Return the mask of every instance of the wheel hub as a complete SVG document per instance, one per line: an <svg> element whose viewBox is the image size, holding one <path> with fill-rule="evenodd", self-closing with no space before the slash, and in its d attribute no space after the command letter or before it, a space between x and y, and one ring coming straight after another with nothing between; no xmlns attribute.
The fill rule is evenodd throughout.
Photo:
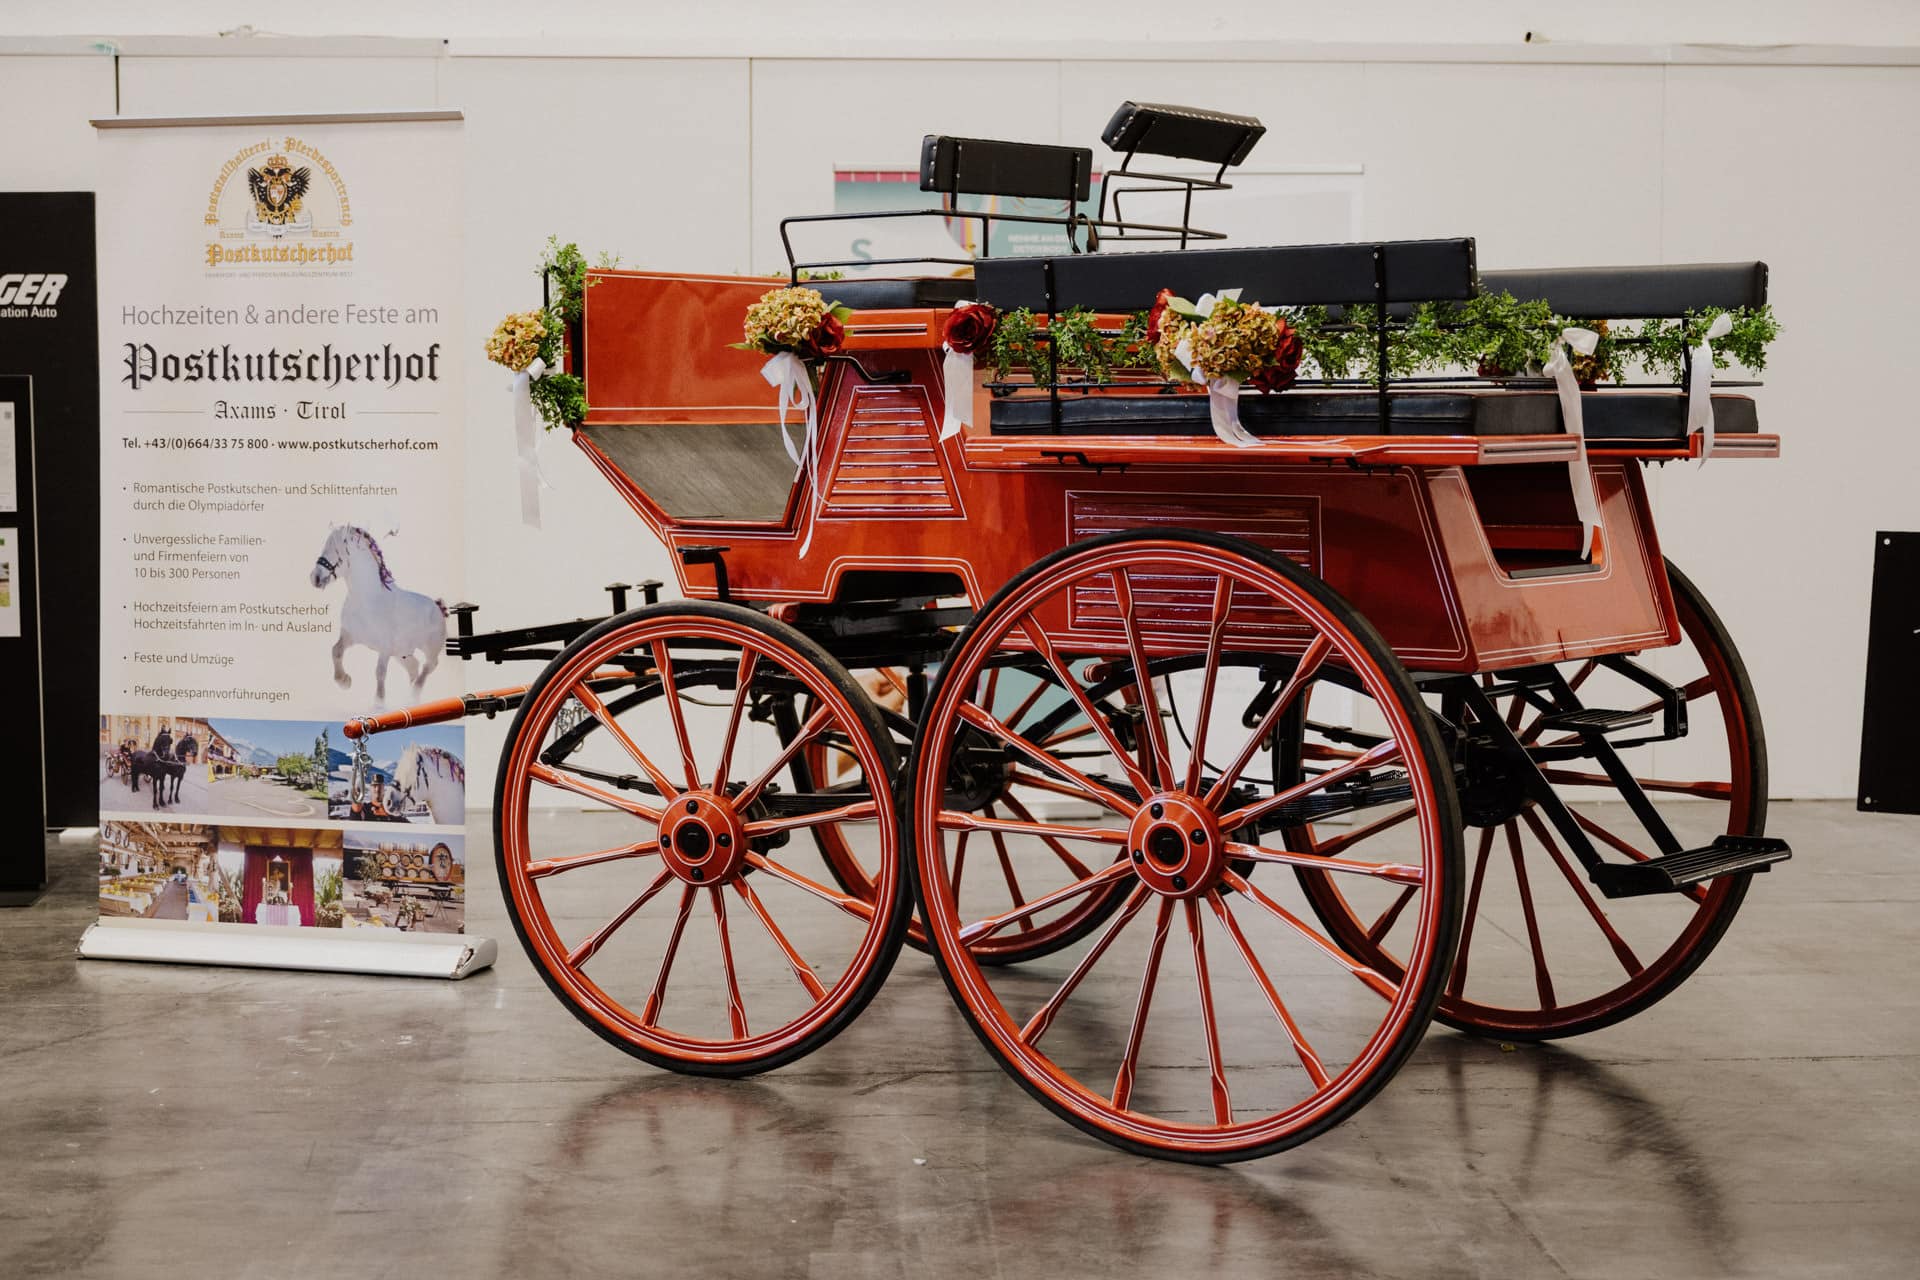
<svg viewBox="0 0 1920 1280"><path fill-rule="evenodd" d="M1128 851L1139 879L1154 891L1170 897L1193 897L1214 888L1226 863L1226 840L1211 812L1182 793L1165 793L1153 796L1137 810L1129 826Z"/></svg>
<svg viewBox="0 0 1920 1280"><path fill-rule="evenodd" d="M1468 825L1476 827L1497 827L1515 818L1532 803L1522 780L1510 772L1510 765L1491 748L1477 749L1470 743L1463 757L1458 792L1463 818Z"/></svg>
<svg viewBox="0 0 1920 1280"><path fill-rule="evenodd" d="M739 871L748 848L744 825L728 799L707 791L686 791L669 803L661 818L659 842L662 861L680 880L696 884L714 884L726 881Z"/></svg>

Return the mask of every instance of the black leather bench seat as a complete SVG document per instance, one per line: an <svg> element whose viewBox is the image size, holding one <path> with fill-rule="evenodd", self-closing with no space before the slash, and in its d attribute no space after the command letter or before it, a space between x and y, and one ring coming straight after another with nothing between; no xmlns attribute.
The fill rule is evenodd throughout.
<svg viewBox="0 0 1920 1280"><path fill-rule="evenodd" d="M817 290L831 302L837 302L855 310L877 310L950 307L960 301L974 301L976 282L970 278L945 276L940 277L868 279L810 280L801 283Z"/></svg>
<svg viewBox="0 0 1920 1280"><path fill-rule="evenodd" d="M1557 396L1550 390L1449 389L1390 393L1391 435L1505 435L1555 434L1563 430ZM1123 394L1077 395L1063 392L1059 400L1062 435L1207 435L1212 429L1206 396L1191 394ZM1239 400L1241 422L1255 435L1372 435L1380 432L1376 395L1372 392L1295 390L1277 394L1243 393ZM1675 442L1686 435L1686 396L1669 390L1604 390L1584 394L1582 415L1588 439ZM1049 401L1043 395L993 400L990 431L1010 435L1049 434L1052 430ZM1746 395L1717 394L1713 396L1716 432L1753 434L1758 430L1754 401Z"/></svg>

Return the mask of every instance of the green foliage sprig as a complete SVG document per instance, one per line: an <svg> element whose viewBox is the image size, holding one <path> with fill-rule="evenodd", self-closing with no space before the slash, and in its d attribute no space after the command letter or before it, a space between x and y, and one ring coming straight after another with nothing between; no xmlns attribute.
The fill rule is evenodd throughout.
<svg viewBox="0 0 1920 1280"><path fill-rule="evenodd" d="M1638 362L1650 372L1678 382L1684 370L1684 353L1725 309L1707 308L1689 312L1683 320L1647 321L1639 331ZM1766 348L1778 337L1780 326L1770 304L1757 308L1738 308L1730 312L1732 326L1728 334L1713 342L1714 367L1726 368L1734 364L1758 373L1766 368Z"/></svg>
<svg viewBox="0 0 1920 1280"><path fill-rule="evenodd" d="M594 283L588 276L589 263L576 243L561 244L554 235L549 237L536 274L548 282L551 302L541 313L545 333L539 343L539 356L549 371L529 385L529 396L546 429L578 426L587 410L583 378L564 370L567 328L583 318L586 289ZM617 258L603 253L595 265L599 269L611 269L619 264Z"/></svg>

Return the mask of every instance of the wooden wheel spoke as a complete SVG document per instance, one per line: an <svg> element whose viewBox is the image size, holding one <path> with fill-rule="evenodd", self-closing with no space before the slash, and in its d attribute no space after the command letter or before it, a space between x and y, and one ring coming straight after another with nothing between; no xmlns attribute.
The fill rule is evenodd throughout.
<svg viewBox="0 0 1920 1280"><path fill-rule="evenodd" d="M1015 908L1020 909L1026 907L1026 900L1022 891L1002 832L996 830L989 833L1004 880ZM1018 923L1022 932L1030 932L1033 926L1030 912L1019 917Z"/></svg>
<svg viewBox="0 0 1920 1280"><path fill-rule="evenodd" d="M527 767L527 777L549 786L583 796L657 824L662 817L659 810L598 786L571 774L536 761Z"/></svg>
<svg viewBox="0 0 1920 1280"><path fill-rule="evenodd" d="M538 879L583 867L632 858L651 856L658 853L657 841L647 841L626 846L585 854L542 859L527 863L525 868L528 879Z"/></svg>
<svg viewBox="0 0 1920 1280"><path fill-rule="evenodd" d="M1203 672L1199 706L1196 713L1184 790L1191 795L1199 794L1206 745L1224 635L1231 608L1234 586L1233 579L1223 574L1217 580Z"/></svg>
<svg viewBox="0 0 1920 1280"><path fill-rule="evenodd" d="M1467 903L1464 912L1452 971L1445 991L1451 998L1459 999L1465 987L1474 926L1477 921L1481 893L1495 835L1495 827L1484 828L1476 855Z"/></svg>
<svg viewBox="0 0 1920 1280"><path fill-rule="evenodd" d="M1083 724L1076 727L1062 730L1050 735L1041 741L1040 745L1047 748L1052 748L1068 742L1076 741L1094 734L1097 730L1091 725Z"/></svg>
<svg viewBox="0 0 1920 1280"><path fill-rule="evenodd" d="M1575 871L1545 825L1533 810L1524 810L1521 816L1537 839L1546 850L1609 943L1610 947L1630 977L1638 975L1645 967L1614 927L1581 878Z"/></svg>
<svg viewBox="0 0 1920 1280"><path fill-rule="evenodd" d="M749 1033L746 1016L738 982L727 923L724 896L719 886L712 886L708 890L716 926L728 997L728 1008L731 1030L735 1039L745 1039Z"/></svg>
<svg viewBox="0 0 1920 1280"><path fill-rule="evenodd" d="M1411 805L1365 825L1342 833L1324 842L1315 841L1315 853L1329 857L1336 856L1346 849L1373 837L1406 821L1417 813L1417 805Z"/></svg>
<svg viewBox="0 0 1920 1280"><path fill-rule="evenodd" d="M1137 1061L1169 928L1174 898L1162 897L1155 925L1155 930L1143 972L1127 1042L1116 1078L1111 1100L1114 1108L1127 1110L1135 1080Z"/></svg>
<svg viewBox="0 0 1920 1280"><path fill-rule="evenodd" d="M672 660L665 641L657 639L651 642L655 665L683 761L687 788L697 790L700 786L698 773L673 673Z"/></svg>
<svg viewBox="0 0 1920 1280"><path fill-rule="evenodd" d="M1092 869L1069 850L1058 840L1049 835L1041 835L1040 838L1074 875L1084 878L1092 874ZM1018 819L1037 826L1042 825L1029 809L1010 793L1002 796L1000 802L1006 805Z"/></svg>
<svg viewBox="0 0 1920 1280"><path fill-rule="evenodd" d="M608 940L648 901L675 878L670 870L662 870L656 879L619 913L570 952L565 960L569 967L578 969L603 947Z"/></svg>
<svg viewBox="0 0 1920 1280"><path fill-rule="evenodd" d="M970 943L991 935L1011 924L1027 919L1039 912L1079 896L1096 890L1132 874L1132 863L1119 861L1075 883L1049 892L1004 912L975 922L962 928L958 936L963 943Z"/></svg>
<svg viewBox="0 0 1920 1280"><path fill-rule="evenodd" d="M1287 682L1277 693L1273 701L1234 759L1208 791L1204 799L1206 806L1217 809L1280 720L1314 676L1332 650L1331 640L1323 634L1316 634L1303 652Z"/></svg>
<svg viewBox="0 0 1920 1280"><path fill-rule="evenodd" d="M1311 925L1262 892L1236 870L1228 869L1221 874L1221 880L1228 887L1251 898L1287 927L1313 944L1313 948L1347 971L1384 1001L1400 997L1400 988L1380 977L1380 973L1349 956Z"/></svg>
<svg viewBox="0 0 1920 1280"><path fill-rule="evenodd" d="M1229 831L1257 823L1269 814L1276 812L1312 793L1326 789L1359 773L1385 765L1401 758L1401 750L1396 740L1388 739L1353 759L1336 766L1273 795L1221 816L1218 821L1222 829Z"/></svg>
<svg viewBox="0 0 1920 1280"><path fill-rule="evenodd" d="M972 831L962 830L955 840L952 865L951 885L956 903L959 901L961 881L964 873L966 847Z"/></svg>
<svg viewBox="0 0 1920 1280"><path fill-rule="evenodd" d="M1140 910L1152 894L1146 885L1137 885L1119 912L1049 1000L1034 1014L1020 1031L1019 1038L1031 1047L1052 1023L1060 1008L1098 961L1126 925Z"/></svg>
<svg viewBox="0 0 1920 1280"><path fill-rule="evenodd" d="M672 929L661 964L639 1020L642 1026L655 1026L662 1010L669 975L696 898L696 886L688 883L684 889L675 923Z"/></svg>
<svg viewBox="0 0 1920 1280"><path fill-rule="evenodd" d="M1081 827L1055 823L1031 822L993 817L956 810L942 810L937 823L942 829L957 831L995 831L1060 839L1123 845L1127 842L1127 832L1114 829Z"/></svg>
<svg viewBox="0 0 1920 1280"><path fill-rule="evenodd" d="M1732 783L1716 781L1687 781L1636 777L1634 781L1646 792L1680 794L1720 800L1730 800L1733 793ZM1541 768L1541 774L1549 782L1561 785L1583 785L1617 791L1615 783L1607 775L1553 768Z"/></svg>
<svg viewBox="0 0 1920 1280"><path fill-rule="evenodd" d="M1230 1094L1223 1064L1210 978L1206 960L1203 929L1197 901L1192 898L1184 899L1186 921L1191 939L1199 1004L1202 1017L1203 1034L1208 1058L1211 1098L1215 1123L1224 1126L1232 1122Z"/></svg>
<svg viewBox="0 0 1920 1280"><path fill-rule="evenodd" d="M597 695L582 681L573 687L571 694L606 730L638 765L665 799L671 800L679 790L650 759Z"/></svg>
<svg viewBox="0 0 1920 1280"><path fill-rule="evenodd" d="M1113 812L1130 815L1132 806L1111 789L1056 757L1007 726L975 703L967 702L958 707L958 714L969 723L999 738L1034 761L1038 766L1077 786L1084 797L1092 799ZM1132 772L1131 764L1123 759L1122 764Z"/></svg>
<svg viewBox="0 0 1920 1280"><path fill-rule="evenodd" d="M757 852L750 852L745 855L745 861L765 874L815 896L864 921L872 921L877 914L874 904L821 884Z"/></svg>
<svg viewBox="0 0 1920 1280"><path fill-rule="evenodd" d="M727 782L733 753L759 656L755 651L743 648L736 677L736 691L717 764L709 790L722 794Z"/></svg>
<svg viewBox="0 0 1920 1280"><path fill-rule="evenodd" d="M1636 861L1648 861L1651 856L1635 847L1596 821L1579 812L1570 810L1577 824L1599 840ZM1697 902L1705 902L1707 891L1705 885L1693 885L1681 891L1686 896Z"/></svg>
<svg viewBox="0 0 1920 1280"><path fill-rule="evenodd" d="M1128 571L1124 566L1115 565L1110 571L1132 664L1135 684L1138 691L1152 777L1159 788L1172 788L1174 784L1170 755L1139 624Z"/></svg>
<svg viewBox="0 0 1920 1280"><path fill-rule="evenodd" d="M1029 614L1016 624L1028 637L1029 641L1047 664L1056 679L1075 701L1088 722L1101 736L1110 752L1139 794L1143 796L1152 792L1150 783L1103 714L1058 656L1049 638L1036 620Z"/></svg>
<svg viewBox="0 0 1920 1280"><path fill-rule="evenodd" d="M786 959L795 976L816 1002L825 997L827 989L782 930L777 925L764 904L744 878L737 878L731 882L736 891L765 928L769 936Z"/></svg>
<svg viewBox="0 0 1920 1280"><path fill-rule="evenodd" d="M1024 718L1044 695L1049 686L1046 681L1034 676L1034 688L1030 690L1010 715L1003 718L1004 723L1017 729ZM987 709L994 710L990 701Z"/></svg>
<svg viewBox="0 0 1920 1280"><path fill-rule="evenodd" d="M1367 930L1368 942L1378 945L1391 929L1405 908L1417 891L1416 887L1409 885L1402 890Z"/></svg>
<svg viewBox="0 0 1920 1280"><path fill-rule="evenodd" d="M828 708L822 707L813 713L792 740L786 744L773 762L732 799L736 809L744 810L811 740L824 731L832 722L833 718Z"/></svg>
<svg viewBox="0 0 1920 1280"><path fill-rule="evenodd" d="M1080 788L1049 778L1015 769L1009 774L1008 781L1010 785L1020 785L1082 800L1086 798L1084 791Z"/></svg>
<svg viewBox="0 0 1920 1280"><path fill-rule="evenodd" d="M1517 825L1509 820L1505 827L1510 855L1513 864L1535 971L1537 990L1544 1009L1549 1010L1557 1007L1552 979L1544 954L1542 941L1526 869Z"/></svg>
<svg viewBox="0 0 1920 1280"><path fill-rule="evenodd" d="M763 819L746 824L744 829L748 836L758 838L784 831L847 822L857 822L878 817L878 804L870 799L852 804L810 812Z"/></svg>
<svg viewBox="0 0 1920 1280"><path fill-rule="evenodd" d="M1390 1001L1398 997L1398 988L1378 972L1349 956L1335 944L1264 893L1236 872L1228 868L1222 875L1223 882L1261 906L1377 994Z"/></svg>
<svg viewBox="0 0 1920 1280"><path fill-rule="evenodd" d="M1230 841L1225 845L1229 859L1240 859L1373 877L1413 886L1424 883L1424 871L1421 867L1408 864L1384 863L1337 859L1282 850L1272 850L1259 846Z"/></svg>
<svg viewBox="0 0 1920 1280"><path fill-rule="evenodd" d="M1316 1088L1324 1088L1330 1078L1329 1074L1283 1002L1271 980L1255 954L1223 896L1216 890L1206 894L1210 907L1223 926L1282 1026L1302 1064Z"/></svg>

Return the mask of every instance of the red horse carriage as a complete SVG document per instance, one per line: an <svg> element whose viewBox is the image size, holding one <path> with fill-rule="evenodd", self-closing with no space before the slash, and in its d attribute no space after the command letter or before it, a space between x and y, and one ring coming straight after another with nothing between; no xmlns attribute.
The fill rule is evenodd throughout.
<svg viewBox="0 0 1920 1280"><path fill-rule="evenodd" d="M1430 1021L1509 1040L1590 1032L1648 1008L1698 968L1735 916L1753 875L1789 854L1765 833L1767 771L1756 697L1726 629L1694 585L1661 555L1643 476L1649 462L1775 457L1747 396L1666 385L1584 390L1540 376L1394 378L1391 348L1443 304L1502 290L1587 320L1652 320L1765 303L1762 264L1477 273L1471 239L1266 248L1192 247L1212 232L1120 218L1122 189L1216 190L1260 133L1243 117L1128 104L1107 137L1127 157L1090 214L1088 150L929 138L921 175L951 219L1051 224L1069 243L1057 256L969 259L965 274L821 280L790 245L821 219L788 220L792 278L845 307L841 340L799 350L815 399L806 443L788 448L759 354L731 349L766 279L594 271L568 357L589 405L571 438L674 555L682 598L630 609L618 585L611 617L482 634L463 605L453 655L545 663L533 684L365 719L348 732L514 710L494 798L499 874L515 930L555 995L602 1038L657 1065L696 1074L747 1075L798 1059L840 1032L876 994L904 941L931 953L965 1018L996 1060L1045 1106L1097 1137L1136 1152L1206 1163L1261 1156L1315 1136L1360 1108L1410 1055ZM1163 290L1309 308L1375 355L1369 378L1333 378L1243 400L1069 351L1067 316L1112 342ZM954 310L1029 316L1031 341L1053 355L955 380L942 350ZM539 804L575 796L609 808L620 830L563 848ZM1060 218L963 209L962 195L1063 199ZM1137 153L1219 166L1211 180L1140 173Z"/></svg>

